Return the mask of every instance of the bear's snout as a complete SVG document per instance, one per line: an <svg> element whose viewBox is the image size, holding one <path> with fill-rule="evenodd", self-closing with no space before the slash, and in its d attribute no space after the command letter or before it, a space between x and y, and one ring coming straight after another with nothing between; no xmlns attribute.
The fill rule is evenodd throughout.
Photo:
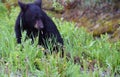
<svg viewBox="0 0 120 77"><path fill-rule="evenodd" d="M37 20L34 27L39 30L43 29L44 27L43 23L41 19Z"/></svg>

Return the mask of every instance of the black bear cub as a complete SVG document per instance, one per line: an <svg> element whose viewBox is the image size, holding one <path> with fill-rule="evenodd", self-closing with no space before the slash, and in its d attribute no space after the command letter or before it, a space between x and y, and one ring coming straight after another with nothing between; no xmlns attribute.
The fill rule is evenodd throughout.
<svg viewBox="0 0 120 77"><path fill-rule="evenodd" d="M41 2L41 0L37 0L33 3L30 3L26 4L19 1L18 0L19 7L20 5L21 10L16 21L15 27L15 31L16 35L17 43L21 43L21 40L22 36L21 31L26 31L26 35L28 36L25 36L32 39L32 42L34 42L34 39L37 35L38 37L38 44L44 46L45 48L49 47L47 45L48 40L54 47L54 49L58 49L59 46L61 46L62 48L63 44L63 39L62 39L60 34L56 26L52 20L52 19L48 17L46 13L42 10L41 5L42 0ZM55 38L56 42L54 40Z"/></svg>

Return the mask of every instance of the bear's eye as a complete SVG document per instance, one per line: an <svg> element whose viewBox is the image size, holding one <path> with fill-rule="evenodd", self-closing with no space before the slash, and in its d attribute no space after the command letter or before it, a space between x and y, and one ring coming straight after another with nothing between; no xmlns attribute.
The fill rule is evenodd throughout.
<svg viewBox="0 0 120 77"><path fill-rule="evenodd" d="M35 16L31 18L34 20L39 19L37 18L39 17Z"/></svg>
<svg viewBox="0 0 120 77"><path fill-rule="evenodd" d="M42 17L38 15L39 16L35 16L34 19L40 19Z"/></svg>

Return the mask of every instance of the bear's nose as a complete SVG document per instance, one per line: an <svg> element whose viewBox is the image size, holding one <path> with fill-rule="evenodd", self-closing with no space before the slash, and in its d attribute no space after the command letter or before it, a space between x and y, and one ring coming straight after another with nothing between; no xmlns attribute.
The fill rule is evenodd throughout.
<svg viewBox="0 0 120 77"><path fill-rule="evenodd" d="M40 19L36 21L36 23L34 27L39 30L43 29L44 27L43 23L41 19Z"/></svg>

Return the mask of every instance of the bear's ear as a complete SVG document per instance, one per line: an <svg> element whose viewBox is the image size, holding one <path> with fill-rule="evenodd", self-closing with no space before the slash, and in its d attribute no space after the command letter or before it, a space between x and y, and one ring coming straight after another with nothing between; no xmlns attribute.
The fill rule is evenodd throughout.
<svg viewBox="0 0 120 77"><path fill-rule="evenodd" d="M28 5L23 3L19 1L18 2L18 3L22 11L25 11L27 9Z"/></svg>
<svg viewBox="0 0 120 77"><path fill-rule="evenodd" d="M35 0L35 2L33 2L41 8L42 6L42 0Z"/></svg>

